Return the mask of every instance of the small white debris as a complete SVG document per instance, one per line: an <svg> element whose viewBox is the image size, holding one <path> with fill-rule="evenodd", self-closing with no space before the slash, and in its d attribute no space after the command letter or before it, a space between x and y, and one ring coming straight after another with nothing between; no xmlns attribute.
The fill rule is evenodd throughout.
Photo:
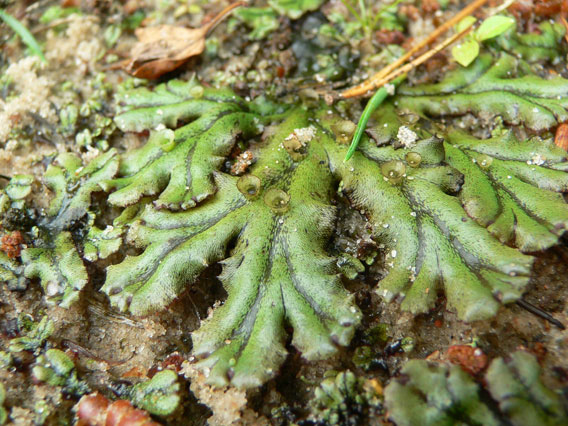
<svg viewBox="0 0 568 426"><path fill-rule="evenodd" d="M391 84L385 84L384 87L388 95L393 96L395 93L395 85Z"/></svg>
<svg viewBox="0 0 568 426"><path fill-rule="evenodd" d="M417 215L417 213L413 211L409 214L413 217L416 217Z"/></svg>
<svg viewBox="0 0 568 426"><path fill-rule="evenodd" d="M413 146L418 138L416 133L405 126L402 126L398 128L397 139L405 146L403 147L409 148Z"/></svg>
<svg viewBox="0 0 568 426"><path fill-rule="evenodd" d="M546 160L547 159L540 154L534 154L531 158L531 160L528 160L527 163L529 165L535 165L540 166L544 164Z"/></svg>
<svg viewBox="0 0 568 426"><path fill-rule="evenodd" d="M49 281L46 287L46 294L48 297L52 297L57 295L58 293L59 295L60 290L59 286L57 282Z"/></svg>
<svg viewBox="0 0 568 426"><path fill-rule="evenodd" d="M391 256L392 258L396 258L397 254L397 251L396 250L392 250L391 252Z"/></svg>
<svg viewBox="0 0 568 426"><path fill-rule="evenodd" d="M295 139L303 146L314 138L316 134L316 128L312 125L302 128L294 129L294 131L288 136L284 139L287 141Z"/></svg>

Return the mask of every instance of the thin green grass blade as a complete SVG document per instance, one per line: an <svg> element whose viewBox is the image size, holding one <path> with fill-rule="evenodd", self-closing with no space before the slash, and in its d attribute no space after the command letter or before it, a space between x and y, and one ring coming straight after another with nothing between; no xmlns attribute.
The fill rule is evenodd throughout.
<svg viewBox="0 0 568 426"><path fill-rule="evenodd" d="M359 121L350 146L344 160L345 163L352 157L356 150L365 129L370 116L387 97L388 93L385 87L383 86L371 97L364 110ZM396 86L406 78L404 74L390 83Z"/></svg>
<svg viewBox="0 0 568 426"><path fill-rule="evenodd" d="M47 63L47 61L38 42L26 27L14 17L5 12L4 10L0 9L0 17L21 39L24 43L32 52L34 54L40 58L43 63Z"/></svg>

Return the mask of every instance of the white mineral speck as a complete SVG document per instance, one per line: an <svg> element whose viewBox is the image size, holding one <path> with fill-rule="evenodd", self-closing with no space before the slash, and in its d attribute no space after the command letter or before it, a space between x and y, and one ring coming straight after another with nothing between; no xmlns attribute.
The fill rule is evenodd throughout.
<svg viewBox="0 0 568 426"><path fill-rule="evenodd" d="M397 139L402 143L404 147L409 148L413 146L418 138L416 133L405 126L402 126L398 128Z"/></svg>
<svg viewBox="0 0 568 426"><path fill-rule="evenodd" d="M546 159L540 154L536 154L531 157L531 164L533 164L539 166L543 165L545 163Z"/></svg>
<svg viewBox="0 0 568 426"><path fill-rule="evenodd" d="M52 297L58 294L59 292L59 287L57 283L55 282L49 282L46 287L46 292L47 296Z"/></svg>
<svg viewBox="0 0 568 426"><path fill-rule="evenodd" d="M294 129L294 130L290 135L285 138L285 140L289 140L296 139L304 146L308 142L312 140L316 134L316 128L312 125L306 127Z"/></svg>
<svg viewBox="0 0 568 426"><path fill-rule="evenodd" d="M392 84L385 84L384 87L388 95L393 96L395 93L395 86Z"/></svg>

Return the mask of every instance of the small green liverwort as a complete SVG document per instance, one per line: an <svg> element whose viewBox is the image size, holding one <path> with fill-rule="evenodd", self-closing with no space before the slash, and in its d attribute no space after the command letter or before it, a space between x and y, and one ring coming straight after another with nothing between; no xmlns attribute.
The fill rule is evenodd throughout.
<svg viewBox="0 0 568 426"><path fill-rule="evenodd" d="M505 418L511 424L519 426L546 425L560 426L568 423L568 411L563 403L561 394L545 386L541 377L541 370L536 358L527 352L516 351L506 357L494 359L484 375L484 380L476 380L457 365L430 363L424 360L411 360L402 367L400 377L393 380L385 389L385 405L390 415L390 419L400 426L453 424L460 423L467 418L468 424L491 425L502 425ZM482 395L481 386L486 387L487 392Z"/></svg>

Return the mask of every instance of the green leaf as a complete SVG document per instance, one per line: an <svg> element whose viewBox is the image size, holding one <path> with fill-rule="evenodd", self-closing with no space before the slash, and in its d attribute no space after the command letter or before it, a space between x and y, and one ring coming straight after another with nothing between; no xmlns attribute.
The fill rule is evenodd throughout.
<svg viewBox="0 0 568 426"><path fill-rule="evenodd" d="M90 391L89 387L85 382L81 381L77 378L77 373L73 362L66 353L58 349L50 349L38 357L36 363L32 369L32 374L35 380L46 383L52 386L58 386L63 387L63 392L78 397L85 394Z"/></svg>
<svg viewBox="0 0 568 426"><path fill-rule="evenodd" d="M480 386L465 372L458 365L436 364L420 360L412 360L406 363L401 371L401 376L393 380L385 389L385 406L392 420L397 426L416 425L451 425L455 424L490 425L511 424L515 426L550 425L564 425L568 420L568 415L561 394L546 387L542 381L540 368L534 356L522 351L515 351L507 359L499 358L494 359L485 374L484 382L493 400L487 395L480 399Z"/></svg>
<svg viewBox="0 0 568 426"><path fill-rule="evenodd" d="M468 215L484 226L503 243L511 244L525 252L534 252L544 250L556 244L559 238L568 227L568 208L561 193L568 192L568 155L551 140L544 141L537 138L520 142L511 131L502 136L481 141L462 132L456 131L449 134L444 146L446 154L446 161L464 175L464 184L460 193L460 199Z"/></svg>
<svg viewBox="0 0 568 426"><path fill-rule="evenodd" d="M400 109L412 111L416 114L432 117L462 115L469 112L487 117L499 115L508 123L515 125L522 124L532 130L541 131L549 129L568 119L568 80L558 77L546 80L528 72L523 62L507 54L503 54L494 64L492 56L482 54L470 67L458 69L449 73L440 83L421 85L413 87L406 85L400 86L397 92L397 105Z"/></svg>
<svg viewBox="0 0 568 426"><path fill-rule="evenodd" d="M412 147L397 150L390 146L378 148L364 139L358 151L347 165L340 160L343 148L335 144L325 145L334 170L341 177L343 192L355 208L365 211L371 225L373 238L384 247L386 276L378 283L377 294L389 301L397 295L403 296L402 309L416 313L426 312L434 306L438 290L444 290L449 308L457 311L459 317L467 321L492 317L499 307L498 299L507 304L519 298L529 278L532 258L500 243L483 227L468 217L456 195L462 178L459 172L444 164L446 155L443 144L436 137L419 141ZM325 124L325 114L319 118Z"/></svg>
<svg viewBox="0 0 568 426"><path fill-rule="evenodd" d="M317 139L323 136L310 126L306 111L299 109L291 113L263 144L263 154L251 168L250 174L238 179L221 173L213 173L218 191L210 200L186 212L173 212L147 207L128 232L128 240L144 251L138 256L129 256L121 263L109 268L106 282L102 290L110 296L112 304L137 315L142 315L164 308L190 285L208 265L222 260L223 268L221 279L229 295L223 306L217 308L193 335L194 354L201 359L200 366L209 370L208 381L221 386L229 383L241 387L257 386L275 375L286 355L284 324L294 327L292 343L307 360L326 358L337 351L337 345L348 344L360 319L359 311L339 280L335 260L325 254L324 248L334 227L335 209L330 203L333 192L333 177L328 167L326 153ZM295 151L290 153L281 146L283 142L297 137L307 135L301 159ZM236 240L235 248L227 255L227 246Z"/></svg>
<svg viewBox="0 0 568 426"><path fill-rule="evenodd" d="M102 230L94 225L94 217L92 217L88 225L88 232L83 241L83 257L87 260L91 262L101 259L105 259L116 252L121 248L122 244L123 228L119 226L108 226L103 230Z"/></svg>
<svg viewBox="0 0 568 426"><path fill-rule="evenodd" d="M4 425L6 422L8 418L8 414L6 410L3 406L6 396L6 392L3 384L0 381L0 425Z"/></svg>
<svg viewBox="0 0 568 426"><path fill-rule="evenodd" d="M194 206L213 194L215 190L212 178L213 171L220 169L238 137L246 139L258 134L263 128L260 118L239 98L232 92L208 89L204 90L192 81L185 83L174 81L157 87L154 93L142 88L119 97L119 103L123 105L123 112L114 119L120 130L139 132L147 128L160 129L152 133L147 144L125 156L120 167L121 178L102 183L105 190L119 189L108 198L110 203L119 206L125 206L135 203L144 196L161 194L155 202L158 208L186 209ZM163 125L174 127L181 121L191 121L176 130L164 129ZM200 95L197 99L192 93Z"/></svg>
<svg viewBox="0 0 568 426"><path fill-rule="evenodd" d="M563 425L568 423L568 414L561 395L546 387L542 381L540 368L535 357L528 353L522 351L518 351L511 354L510 359L499 358L493 361L486 373L486 379L491 396L498 402L501 412L516 426L545 425Z"/></svg>
<svg viewBox="0 0 568 426"><path fill-rule="evenodd" d="M25 265L24 273L27 278L39 278L49 303L57 303L62 307L68 307L78 300L80 291L88 283L88 275L80 256L77 252L70 233L66 231L58 233L52 246L44 248L28 248L22 251L22 260Z"/></svg>
<svg viewBox="0 0 568 426"><path fill-rule="evenodd" d="M4 11L5 10L0 9L0 17L21 39L24 43L30 50L34 54L40 58L43 63L48 63L44 55L40 46L34 37L25 26L21 23L15 18Z"/></svg>
<svg viewBox="0 0 568 426"><path fill-rule="evenodd" d="M252 40L260 40L264 38L279 27L278 16L271 8L260 8L249 7L237 9L232 15L249 26L253 31L248 34L248 38Z"/></svg>
<svg viewBox="0 0 568 426"><path fill-rule="evenodd" d="M464 424L477 425L501 425L499 419L480 398L478 385L457 365L431 364L422 360L411 360L405 364L401 371L401 376L393 380L385 389L385 406L389 414L389 418L398 426L410 426L419 424L424 426Z"/></svg>
<svg viewBox="0 0 568 426"><path fill-rule="evenodd" d="M75 7L66 7L64 8L58 5L47 8L38 21L43 24L49 24L54 21L65 18L73 14L80 14L79 8Z"/></svg>
<svg viewBox="0 0 568 426"><path fill-rule="evenodd" d="M152 414L160 416L166 416L170 415L176 410L179 405L181 398L179 394L181 387L179 383L177 374L173 371L167 369L154 375L151 379L139 384L133 386L129 393L129 398L135 406L147 411Z"/></svg>
<svg viewBox="0 0 568 426"><path fill-rule="evenodd" d="M39 234L34 247L23 249L21 257L25 266L24 275L28 278L39 278L49 303L57 303L63 307L68 307L78 300L80 292L88 281L87 271L74 243L79 242L84 246L83 252L85 259L92 261L109 256L120 248L122 230L109 228L103 231L94 226L94 214L90 211L92 193L101 192L100 182L114 177L118 170L118 162L115 149L97 157L83 168L81 160L76 155L69 153L61 153L47 169L44 175L44 183L54 194L44 217L39 220ZM71 231L78 241L74 241Z"/></svg>
<svg viewBox="0 0 568 426"><path fill-rule="evenodd" d="M91 202L91 195L102 190L98 184L115 176L118 170L118 160L116 156L116 150L112 149L104 154L97 157L86 166L82 167L82 162L76 155L69 153L60 154L53 163L47 169L44 175L44 183L54 193L54 197L50 202L46 217L41 222L41 227L46 228L53 232L69 228L75 222L87 215Z"/></svg>
<svg viewBox="0 0 568 426"><path fill-rule="evenodd" d="M488 18L482 22L482 23L476 31L475 36L477 40L482 41L497 37L515 25L515 19L508 17L500 15L496 15Z"/></svg>
<svg viewBox="0 0 568 426"><path fill-rule="evenodd" d="M303 14L309 11L314 11L318 9L322 4L324 0L269 0L268 2L271 7L279 13L287 16L292 19L296 19L300 18Z"/></svg>
<svg viewBox="0 0 568 426"><path fill-rule="evenodd" d="M427 118L430 111L441 111L457 99L469 102L463 113L482 100L469 101L462 93L471 90L501 98L509 92L523 101L546 106L543 111L554 113L548 124L554 124L563 102L550 95L567 83L562 79L546 81L530 75L507 76L516 60L505 55L491 68L486 55L437 85L405 86L402 94L381 105L371 119L370 135L381 145L377 146L364 135L349 164L343 161L348 149L344 132L355 127L326 106L314 111L299 108L274 117L265 115L270 112L236 98L230 92L205 89L202 98L194 99L189 94L196 83L171 82L156 89L125 93L129 103L118 121L123 127L141 132L145 126L158 129L135 154L126 153L124 163L145 164L147 177L138 176L109 197L120 201L124 190L131 191L122 217L114 224L128 227L125 241L139 252L108 268L104 290L115 307L141 316L166 308L215 261L224 265L220 278L227 291L227 300L193 333L194 353L211 384L256 387L275 375L285 356L285 324L293 328L292 343L307 359L323 359L336 352L336 345L347 345L361 316L337 277L345 257L331 258L324 252L337 216L332 200L339 187L350 206L366 213L371 236L379 246L384 275L377 288L378 295L390 301L400 294L403 309L418 314L433 308L440 292L446 293L447 307L469 322L494 316L501 304L517 301L529 280L533 258L521 252L540 250L555 244L568 225L568 208L559 194L567 189L566 154L548 141L519 141L509 134L482 141L449 128L440 129ZM207 154L195 163L189 147L211 150L211 144L201 147L202 132L190 138L177 138L180 130L209 119L209 130L224 117L244 111L252 122L272 122L260 138L246 134L240 141L255 156L247 174L239 178L221 172L220 161L213 164ZM175 210L182 205L149 202L175 189L183 202L193 190L184 182L171 183L170 168L177 163L205 179L208 195L187 210ZM403 114L415 100L424 113L417 121ZM169 180L149 191L142 190L148 181L152 185L160 175ZM229 134L237 124L230 122L220 125L219 134ZM356 274L357 267L344 269L348 275ZM179 120L190 123L173 131ZM163 159L179 148L174 158Z"/></svg>
<svg viewBox="0 0 568 426"><path fill-rule="evenodd" d="M566 33L565 27L559 23L552 23L548 21L543 21L538 26L538 32L526 34L520 33L514 30L509 30L505 36L497 38L494 42L503 50L507 52L511 52L529 62L539 62L548 61L555 62L562 54L562 41Z"/></svg>
<svg viewBox="0 0 568 426"><path fill-rule="evenodd" d="M466 40L452 48L452 56L458 63L464 67L468 66L476 59L479 54L479 43L474 40Z"/></svg>
<svg viewBox="0 0 568 426"><path fill-rule="evenodd" d="M17 263L13 260L9 258L4 252L0 251L0 283L6 283L9 290L25 290L27 286L25 278L22 273L23 267Z"/></svg>
<svg viewBox="0 0 568 426"><path fill-rule="evenodd" d="M471 16L467 16L460 21L456 26L455 29L456 33L458 33L468 28L477 22L477 18L474 17L470 15Z"/></svg>
<svg viewBox="0 0 568 426"><path fill-rule="evenodd" d="M363 421L363 412L369 408L379 410L380 406L380 402L379 396L370 380L366 380L357 376L348 370L338 374L334 377L329 377L323 380L314 392L314 396L309 405L311 413L310 420L317 424L335 425L340 424L357 424Z"/></svg>
<svg viewBox="0 0 568 426"><path fill-rule="evenodd" d="M18 323L19 329L25 331L25 335L10 340L9 349L10 353L16 353L24 351L36 352L42 347L48 338L52 335L55 330L54 322L45 315L38 323L34 322L30 316L22 314L18 319Z"/></svg>
<svg viewBox="0 0 568 426"><path fill-rule="evenodd" d="M29 175L14 175L10 180L9 184L4 188L5 194L13 201L17 201L22 200L28 196L31 192L31 186L34 180L33 176Z"/></svg>

